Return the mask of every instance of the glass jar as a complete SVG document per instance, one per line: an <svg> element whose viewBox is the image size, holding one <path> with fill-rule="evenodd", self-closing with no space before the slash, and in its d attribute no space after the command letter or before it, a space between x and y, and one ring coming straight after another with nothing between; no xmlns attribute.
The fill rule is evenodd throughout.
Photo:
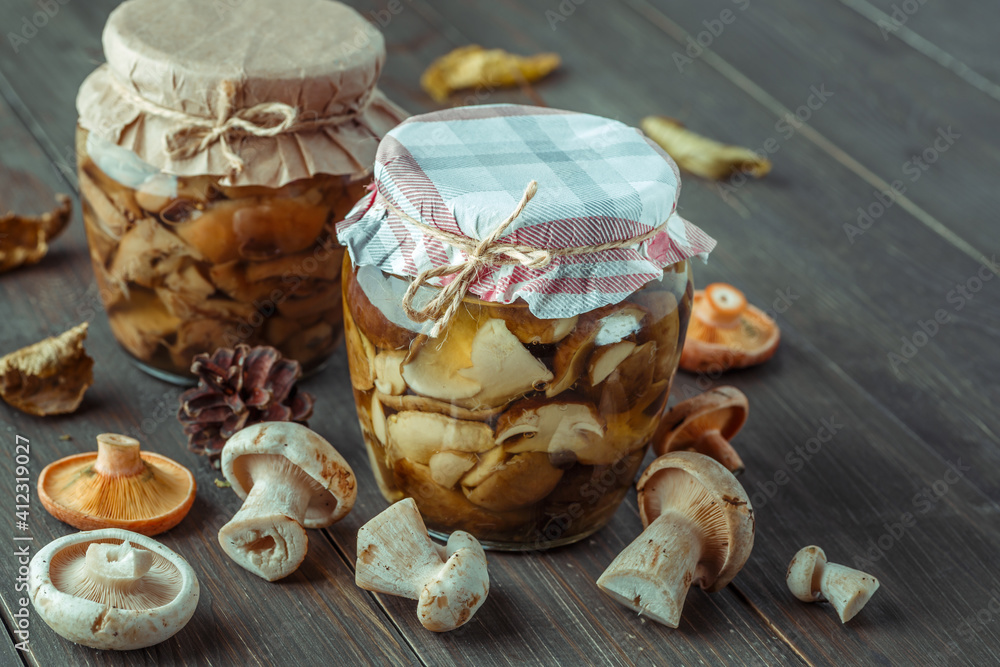
<svg viewBox="0 0 1000 667"><path fill-rule="evenodd" d="M318 175L276 188L257 186L223 186L215 176L178 177L156 170L125 150L78 127L77 148L81 201L93 268L114 337L145 371L164 379L188 382L192 356L241 343L270 345L301 363L305 373L323 364L339 340L342 329L340 272L344 250L336 241L333 227L362 195L370 172L352 176Z"/></svg>
<svg viewBox="0 0 1000 667"><path fill-rule="evenodd" d="M570 318L547 320L534 317L522 299L506 306L466 296L455 317L435 339L399 325L398 298L410 282L371 266L357 267L344 257L345 335L352 383L363 437L379 488L388 501L413 497L431 531L441 537L457 529L473 533L485 546L511 550L541 549L576 542L608 523L632 483L666 405L689 319L693 291L688 261L666 267L661 280L653 280L621 302Z"/></svg>
<svg viewBox="0 0 1000 667"><path fill-rule="evenodd" d="M340 273L344 249L337 242L334 226L364 192L380 138L407 115L378 91L377 82L385 57L384 38L361 15L341 3L324 0L244 0L224 6L202 0L126 0L110 14L101 39L107 60L86 78L76 99L79 116L76 146L80 192L94 272L114 336L144 370L162 379L188 385L195 379L190 370L193 356L242 343L271 345L310 371L322 366L342 334ZM307 16L311 39L298 39Z"/></svg>

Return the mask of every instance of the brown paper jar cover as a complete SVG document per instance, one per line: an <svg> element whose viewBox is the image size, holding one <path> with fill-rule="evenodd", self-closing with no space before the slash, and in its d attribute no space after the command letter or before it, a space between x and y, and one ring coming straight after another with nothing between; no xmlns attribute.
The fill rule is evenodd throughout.
<svg viewBox="0 0 1000 667"><path fill-rule="evenodd" d="M385 56L382 36L351 9L329 0L130 0L111 13L103 38L108 61L87 78L79 92L78 171L83 214L97 286L115 338L144 371L162 379L189 385L194 379L190 369L194 356L241 343L271 346L301 363L304 373L320 368L342 335L340 268L344 249L335 241L334 226L365 192L380 137L406 115L374 88Z"/></svg>
<svg viewBox="0 0 1000 667"><path fill-rule="evenodd" d="M385 57L384 37L353 9L329 0L217 0L129 0L114 10L107 21L102 40L107 63L94 71L81 86L76 102L82 128L133 152L146 163L177 176L217 175L222 185L251 185L275 187L319 174L356 174L370 170L380 137L407 115L375 88ZM178 112L211 122L228 104L234 112L269 103L281 103L297 108L300 121L313 122L331 117L353 116L346 122L264 137L233 131L226 138L245 164L242 171L234 172L219 140L191 156L178 157L168 154L165 139L189 124L176 116Z"/></svg>

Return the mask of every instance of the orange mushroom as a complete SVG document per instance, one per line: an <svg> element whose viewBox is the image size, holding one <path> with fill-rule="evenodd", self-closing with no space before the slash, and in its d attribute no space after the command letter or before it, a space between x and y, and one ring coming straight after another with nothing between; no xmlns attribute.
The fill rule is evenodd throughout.
<svg viewBox="0 0 1000 667"><path fill-rule="evenodd" d="M140 441L127 436L107 433L97 436L98 450L62 458L43 469L38 482L38 492L41 502L48 512L61 521L83 530L119 528L150 536L161 533L175 526L186 516L194 501L196 490L195 479L188 469L162 455L140 451Z"/></svg>
<svg viewBox="0 0 1000 667"><path fill-rule="evenodd" d="M745 469L742 459L729 442L739 431L747 419L749 407L747 397L735 387L725 386L716 388L677 404L664 415L653 445L657 456L676 450L691 450L708 456L723 464L731 472L738 475Z"/></svg>
<svg viewBox="0 0 1000 667"><path fill-rule="evenodd" d="M692 372L720 371L759 364L772 357L780 341L780 331L776 323L761 310L749 304L741 291L725 283L714 283L694 293L692 313L680 361L680 368Z"/></svg>

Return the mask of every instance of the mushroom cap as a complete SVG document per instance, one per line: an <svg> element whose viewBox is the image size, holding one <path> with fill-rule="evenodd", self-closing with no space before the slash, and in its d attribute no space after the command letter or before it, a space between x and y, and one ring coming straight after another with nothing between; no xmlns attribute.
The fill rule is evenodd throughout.
<svg viewBox="0 0 1000 667"><path fill-rule="evenodd" d="M800 600L807 602L814 602L821 597L820 579L822 575L823 566L828 562L824 550L817 546L805 546L797 552L790 562L786 574L786 582L790 591Z"/></svg>
<svg viewBox="0 0 1000 667"><path fill-rule="evenodd" d="M716 283L694 293L692 312L680 361L680 367L691 372L715 371L751 366L764 362L773 355L780 341L780 331L776 323L761 310L747 303L742 293L731 286L723 283Z"/></svg>
<svg viewBox="0 0 1000 667"><path fill-rule="evenodd" d="M115 528L70 534L51 542L35 554L29 565L29 594L36 612L57 634L74 642L98 649L129 650L147 647L164 641L182 629L194 614L199 597L199 585L193 569L182 557L151 538L136 533ZM149 569L132 588L126 592L113 591L105 584L95 583L86 571L88 547L95 544L115 547L128 542L137 553L148 552ZM107 558L109 565L115 565L111 558Z"/></svg>
<svg viewBox="0 0 1000 667"><path fill-rule="evenodd" d="M702 434L709 431L718 430L724 439L730 440L741 430L748 416L749 406L747 397L737 388L730 386L721 386L677 404L664 414L659 427L660 437L654 438L654 451L660 455L690 446L696 442Z"/></svg>
<svg viewBox="0 0 1000 667"><path fill-rule="evenodd" d="M88 452L59 459L44 468L39 478L37 488L40 500L48 512L61 521L83 530L118 528L152 536L173 528L188 514L196 495L196 482L190 470L171 459L155 453L138 450L139 442L133 438L116 434L101 434L98 438L99 448L109 446L116 449L131 450L131 457L137 454L143 463L132 470L102 471L97 464L100 452Z"/></svg>
<svg viewBox="0 0 1000 667"><path fill-rule="evenodd" d="M243 428L228 440L222 452L221 471L239 497L245 500L254 483L249 471L239 460L245 455L267 455L284 458L318 483L320 487L308 505L302 526L311 529L329 526L344 517L353 507L357 493L356 478L349 464L330 443L307 427L293 422L263 422Z"/></svg>
<svg viewBox="0 0 1000 667"><path fill-rule="evenodd" d="M710 592L715 592L726 586L744 565L752 549L755 531L755 521L752 507L746 492L733 475L724 466L708 456L692 452L677 451L663 455L654 460L641 476L637 484L639 511L644 526L648 526L662 513L664 500L669 498L671 488L687 483L700 492L702 488L710 501L710 506L691 506L700 511L698 519L703 528L703 538L707 543L698 570L702 588ZM674 506L674 511L683 511L687 508Z"/></svg>

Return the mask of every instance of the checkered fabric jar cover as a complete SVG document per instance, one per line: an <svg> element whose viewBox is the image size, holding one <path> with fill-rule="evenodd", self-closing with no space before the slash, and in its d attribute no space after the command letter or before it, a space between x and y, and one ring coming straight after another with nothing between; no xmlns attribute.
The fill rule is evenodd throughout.
<svg viewBox="0 0 1000 667"><path fill-rule="evenodd" d="M535 317L548 319L569 317L619 302L650 281L662 278L662 268L696 255L706 259L716 241L675 212L680 183L677 167L668 155L636 129L619 122L587 114L518 105L485 105L445 110L409 118L388 133L378 148L371 194L360 201L336 230L356 266L373 266L393 275L416 277L421 271L464 261L467 253L431 236L389 209L394 208L426 225L476 240L489 236L516 208L530 181L537 181L537 192L498 241L544 249L590 246L636 237L663 225L662 231L639 245L573 256L554 256L546 266L534 269L518 263L481 268L468 291L486 301L506 304L522 297ZM444 286L453 276L431 278L429 284Z"/></svg>

